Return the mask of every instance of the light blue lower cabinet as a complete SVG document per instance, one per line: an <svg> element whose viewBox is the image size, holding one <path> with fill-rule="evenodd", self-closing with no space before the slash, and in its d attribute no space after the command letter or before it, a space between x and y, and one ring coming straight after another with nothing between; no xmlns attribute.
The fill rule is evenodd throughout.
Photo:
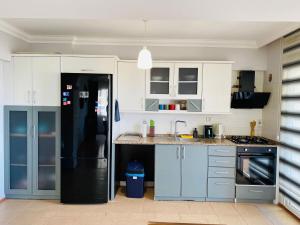
<svg viewBox="0 0 300 225"><path fill-rule="evenodd" d="M168 198L176 198L180 196L181 186L181 168L180 149L180 145L156 145L155 148L155 197L157 198L161 197Z"/></svg>
<svg viewBox="0 0 300 225"><path fill-rule="evenodd" d="M182 147L183 154L182 161L182 190L181 195L182 197L193 198L193 197L198 198L205 198L207 191L207 181L206 183L207 177L207 146L201 145L186 145Z"/></svg>
<svg viewBox="0 0 300 225"><path fill-rule="evenodd" d="M41 199L59 199L59 178L60 170L59 163L60 141L60 111L59 107L40 107L18 106L5 106L4 109L5 122L4 126L5 130L5 147L4 151L5 155L5 192L6 198Z"/></svg>
<svg viewBox="0 0 300 225"><path fill-rule="evenodd" d="M187 200L204 201L207 195L207 146L201 145L155 145L155 200Z"/></svg>
<svg viewBox="0 0 300 225"><path fill-rule="evenodd" d="M276 187L274 186L249 186L237 185L236 190L236 197L237 201L247 201L252 202L250 201L257 202L267 202L267 201L271 202L275 199L276 195Z"/></svg>
<svg viewBox="0 0 300 225"><path fill-rule="evenodd" d="M227 199L231 201L235 198L235 179L231 178L208 178L208 200L225 200Z"/></svg>

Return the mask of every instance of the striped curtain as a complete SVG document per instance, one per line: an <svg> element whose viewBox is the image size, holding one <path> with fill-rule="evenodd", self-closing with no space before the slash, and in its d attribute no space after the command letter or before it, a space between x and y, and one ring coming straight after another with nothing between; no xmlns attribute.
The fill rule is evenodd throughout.
<svg viewBox="0 0 300 225"><path fill-rule="evenodd" d="M289 34L283 38L283 64L282 87L281 119L280 136L280 140L281 144L280 151L279 180L279 190L280 194L279 199L282 204L299 217L300 217L300 29Z"/></svg>

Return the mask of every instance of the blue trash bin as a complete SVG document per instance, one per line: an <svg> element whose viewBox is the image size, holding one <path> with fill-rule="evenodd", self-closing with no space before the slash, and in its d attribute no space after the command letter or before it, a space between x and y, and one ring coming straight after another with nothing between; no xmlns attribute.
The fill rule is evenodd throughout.
<svg viewBox="0 0 300 225"><path fill-rule="evenodd" d="M126 174L126 196L130 198L143 198L144 196L144 177L145 175L144 170L144 165L138 162L131 162L129 163L128 164Z"/></svg>

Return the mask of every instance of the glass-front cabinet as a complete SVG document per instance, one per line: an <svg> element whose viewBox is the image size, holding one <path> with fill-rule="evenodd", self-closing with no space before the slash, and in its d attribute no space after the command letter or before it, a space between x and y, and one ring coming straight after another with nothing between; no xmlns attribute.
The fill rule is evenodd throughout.
<svg viewBox="0 0 300 225"><path fill-rule="evenodd" d="M59 196L59 135L59 107L41 107L19 106L5 106L5 191L7 197L16 198L58 198Z"/></svg>
<svg viewBox="0 0 300 225"><path fill-rule="evenodd" d="M202 64L184 63L154 63L153 68L147 71L146 76L146 98L171 99L201 99L202 87Z"/></svg>
<svg viewBox="0 0 300 225"><path fill-rule="evenodd" d="M182 63L176 63L175 65L174 84L175 94L177 98L199 99L201 99L202 87L202 64Z"/></svg>
<svg viewBox="0 0 300 225"><path fill-rule="evenodd" d="M5 110L5 154L5 166L6 174L5 178L6 194L22 194L26 195L31 193L31 183L32 179L30 165L31 163L30 150L32 146L31 137L31 131L30 127L32 116L31 107L24 107L12 106L11 110Z"/></svg>
<svg viewBox="0 0 300 225"><path fill-rule="evenodd" d="M59 162L58 158L59 152L59 129L60 131L59 122L59 111L54 107L37 107L33 114L34 127L33 132L34 132L33 137L34 137L33 141L34 145L33 150L33 193L37 195L54 195L58 193L59 187L58 173L59 167Z"/></svg>
<svg viewBox="0 0 300 225"><path fill-rule="evenodd" d="M175 95L175 90L174 92L173 84L174 64L172 63L154 63L152 69L146 71L146 97L149 98L169 98Z"/></svg>

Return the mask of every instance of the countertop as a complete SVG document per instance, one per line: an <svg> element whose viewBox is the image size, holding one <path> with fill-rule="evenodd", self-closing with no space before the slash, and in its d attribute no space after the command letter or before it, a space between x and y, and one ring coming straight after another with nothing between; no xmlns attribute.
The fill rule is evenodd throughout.
<svg viewBox="0 0 300 225"><path fill-rule="evenodd" d="M277 143L275 142L270 145L248 144L236 144L226 139L208 139L200 138L199 140L195 141L193 141L175 140L174 136L166 135L158 135L154 137L148 137L144 138L139 136L134 136L120 135L117 139L112 142L115 144L127 144L148 145L163 144L168 145L166 144L171 144L198 145L213 145L234 146L243 146L262 147L260 146L269 147L277 147Z"/></svg>

